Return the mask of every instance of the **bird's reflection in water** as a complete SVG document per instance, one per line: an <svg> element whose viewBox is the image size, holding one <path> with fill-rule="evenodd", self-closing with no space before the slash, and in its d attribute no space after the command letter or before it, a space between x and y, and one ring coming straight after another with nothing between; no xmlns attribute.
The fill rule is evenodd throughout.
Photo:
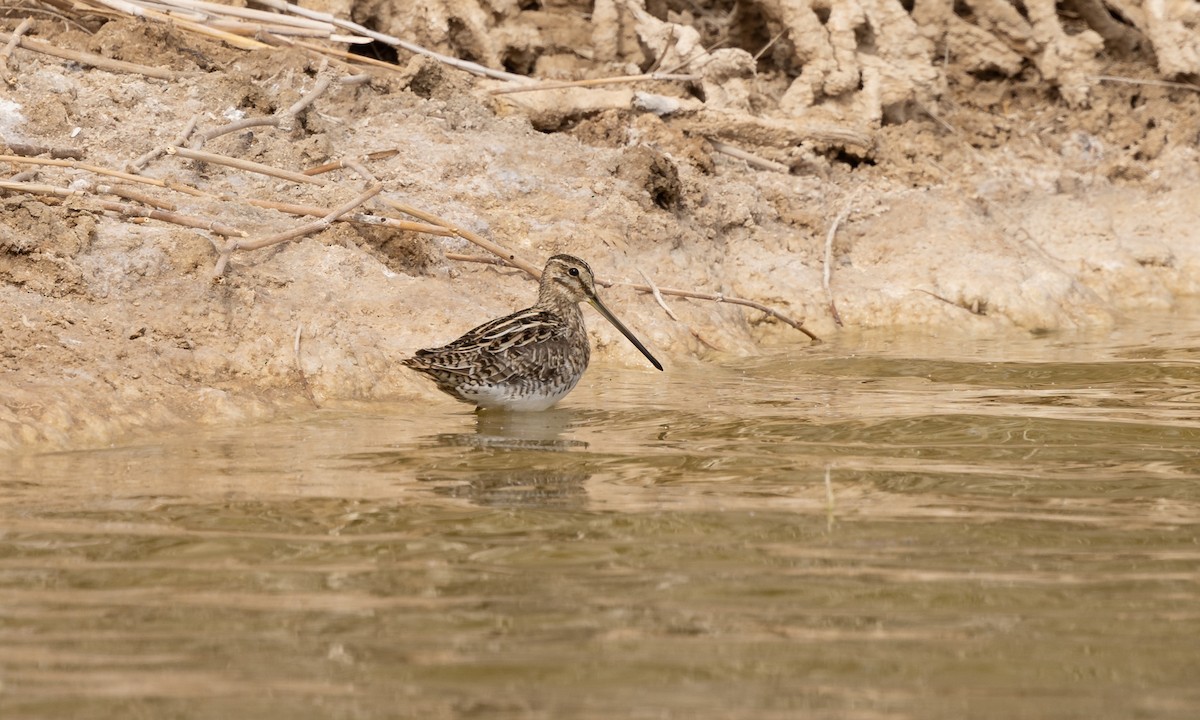
<svg viewBox="0 0 1200 720"><path fill-rule="evenodd" d="M421 477L421 481L439 483L434 489L440 495L466 499L480 505L499 507L581 507L588 501L584 484L590 474L571 458L569 451L587 448L587 443L562 437L580 418L569 410L555 409L538 413L477 412L475 433L445 433L433 436L440 444L473 448L454 477L428 475Z"/></svg>
<svg viewBox="0 0 1200 720"><path fill-rule="evenodd" d="M523 412L481 411L476 413L475 433L445 433L433 436L439 443L449 445L460 445L483 448L558 451L587 448L587 442L562 438L563 433L577 423L578 417L570 410L557 409L541 412Z"/></svg>

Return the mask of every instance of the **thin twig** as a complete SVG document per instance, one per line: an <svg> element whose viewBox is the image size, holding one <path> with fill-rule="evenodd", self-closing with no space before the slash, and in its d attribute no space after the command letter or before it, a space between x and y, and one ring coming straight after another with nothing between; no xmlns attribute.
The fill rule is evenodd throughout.
<svg viewBox="0 0 1200 720"><path fill-rule="evenodd" d="M243 242L239 241L235 249L248 250L260 249L325 230L337 220L379 194L383 189L383 184L376 184L355 198L330 212L318 220L303 226L265 238Z"/></svg>
<svg viewBox="0 0 1200 720"><path fill-rule="evenodd" d="M541 269L500 245L484 238L476 233L459 227L449 221L430 213L387 197L382 197L379 201L397 211L417 218L427 223L441 227L491 253L503 259L509 264L522 270L535 280L541 278ZM350 159L346 159L304 171L314 175L320 172L326 172L339 168L353 168L357 161Z"/></svg>
<svg viewBox="0 0 1200 720"><path fill-rule="evenodd" d="M752 166L763 169L785 173L790 173L790 168L784 164L762 158L747 151L729 145L717 140L709 138L708 141L715 151L719 152L744 161Z"/></svg>
<svg viewBox="0 0 1200 720"><path fill-rule="evenodd" d="M151 19L201 34L219 39L234 47L246 50L263 49L271 47L262 42L213 28L203 23L188 20L181 17L174 17L165 13L122 0L88 0L88 2L108 8L119 13L135 17Z"/></svg>
<svg viewBox="0 0 1200 720"><path fill-rule="evenodd" d="M814 341L820 342L820 338L804 327L802 323L792 319L772 308L756 301L720 294L696 292L677 289L659 287L661 294L739 305L755 309L790 326L804 334ZM628 287L638 291L649 293L653 291L649 286L630 283L596 280L596 283L605 287L620 286Z"/></svg>
<svg viewBox="0 0 1200 720"><path fill-rule="evenodd" d="M444 257L449 260L482 264L493 265L518 270L516 268L501 258L494 256L481 256L450 252L445 252Z"/></svg>
<svg viewBox="0 0 1200 720"><path fill-rule="evenodd" d="M842 327L843 323L837 310L831 287L832 261L832 251L833 243L838 227L849 215L852 209L852 205L862 188L861 186L853 191L846 200L841 210L834 219L827 233L823 267L823 286L826 293L831 314L833 319L838 326Z"/></svg>
<svg viewBox="0 0 1200 720"><path fill-rule="evenodd" d="M148 66L116 60L89 53L61 48L25 37L18 37L19 46L24 49L98 68L104 70L115 72L139 74L152 78L167 80L175 80L195 73L183 73L163 68ZM0 41L10 41L14 36L0 31Z"/></svg>
<svg viewBox="0 0 1200 720"><path fill-rule="evenodd" d="M43 195L61 197L69 197L83 194L79 191L62 188L53 185L10 180L4 180L0 182L0 190L35 195Z"/></svg>
<svg viewBox="0 0 1200 720"><path fill-rule="evenodd" d="M240 229L220 222L163 210L142 208L134 205L124 204L98 198L94 200L105 209L129 217L142 217L207 231L226 237L248 237L247 233Z"/></svg>
<svg viewBox="0 0 1200 720"><path fill-rule="evenodd" d="M153 149L132 161L126 165L126 170L130 172L139 172L152 162L166 153L169 146L161 146ZM194 114L177 137L171 142L170 146L178 147L184 145L193 133L200 119L201 114Z"/></svg>
<svg viewBox="0 0 1200 720"><path fill-rule="evenodd" d="M71 197L85 197L105 210L117 213L127 218L144 218L157 220L183 226L210 231L216 234L231 237L246 237L247 233L237 228L215 221L153 208L146 208L89 196L87 192L58 187L53 185L22 182L0 181L0 190L66 198Z"/></svg>
<svg viewBox="0 0 1200 720"><path fill-rule="evenodd" d="M966 305L961 302L957 302L936 293L920 288L915 288L916 292L921 292L949 305L965 310L975 315L983 316L987 316L987 309L986 302L982 303L977 299L973 301L971 305Z"/></svg>
<svg viewBox="0 0 1200 720"><path fill-rule="evenodd" d="M384 197L380 201L397 211L407 214L434 225L441 226L452 233L501 258L511 265L523 271L535 280L540 280L542 272L540 268L521 258L508 249L473 232L460 227L431 213L426 212L406 204Z"/></svg>
<svg viewBox="0 0 1200 720"><path fill-rule="evenodd" d="M1096 75L1093 79L1104 82L1109 82L1160 87L1175 89L1182 89L1196 92L1200 92L1200 85L1189 83L1185 83L1148 79L1142 79L1105 75Z"/></svg>
<svg viewBox="0 0 1200 720"><path fill-rule="evenodd" d="M651 292L655 300L672 321L681 322L678 318L666 303L661 293L656 285L650 278L646 272L638 267L638 272L646 283L651 288Z"/></svg>
<svg viewBox="0 0 1200 720"><path fill-rule="evenodd" d="M334 222L377 195L383 190L383 184L377 184L349 202L337 208L318 220L299 227L257 240L246 241L234 240L229 243L219 257L213 273L214 279L220 279L234 251L260 249L295 239L325 230Z"/></svg>
<svg viewBox="0 0 1200 720"><path fill-rule="evenodd" d="M0 51L0 77L5 83L11 87L16 85L16 76L9 73L8 60L24 33L31 27L33 22L31 18L26 17L17 27L13 32L5 45Z"/></svg>
<svg viewBox="0 0 1200 720"><path fill-rule="evenodd" d="M150 185L185 193L193 196L214 199L215 196L185 184L174 181L147 177L71 160L39 158L27 158L11 155L0 155L0 162L9 162L15 164L38 165L60 167L64 167L122 179L131 182Z"/></svg>
<svg viewBox="0 0 1200 720"><path fill-rule="evenodd" d="M397 230L447 237L453 236L452 232L442 227L429 224L413 222L376 214L355 213L342 216L339 220L384 227L390 227ZM255 206L279 211L294 215L322 217L330 213L329 208L276 201L255 199L242 199L242 201Z"/></svg>
<svg viewBox="0 0 1200 720"><path fill-rule="evenodd" d="M174 212L177 208L176 204L161 200L119 185L96 184L94 189L97 193L114 195L162 210L169 212Z"/></svg>
<svg viewBox="0 0 1200 720"><path fill-rule="evenodd" d="M781 30L756 53L753 57L755 63L774 45L788 32L788 27L785 27Z"/></svg>
<svg viewBox="0 0 1200 720"><path fill-rule="evenodd" d="M247 118L195 135L190 145L191 149L198 150L207 142L220 136L252 127L271 126L288 132L296 116L320 97L333 83L333 77L326 71L327 61L318 71L319 77L314 86L290 107L270 116Z"/></svg>
<svg viewBox="0 0 1200 720"><path fill-rule="evenodd" d="M325 186L329 185L329 181L299 173L251 161L189 148L171 146L165 149L168 155L176 155L193 160L226 166L241 170L287 180L294 182Z"/></svg>
<svg viewBox="0 0 1200 720"><path fill-rule="evenodd" d="M578 87L591 87L615 84L623 84L647 81L662 81L687 82L700 80L702 76L693 74L651 73L644 74L620 76L569 81L544 81L533 84L525 84L513 87L503 87L490 90L490 94L498 95Z"/></svg>
<svg viewBox="0 0 1200 720"><path fill-rule="evenodd" d="M646 272L640 268L638 268L639 273L650 288L653 296L657 303L672 320L684 326L697 340L713 350L719 351L722 349L712 343L687 323L679 319L667 304L659 289Z"/></svg>
<svg viewBox="0 0 1200 720"><path fill-rule="evenodd" d="M84 151L74 148L50 147L10 141L4 141L6 145L13 154L28 157L32 157L45 154L49 155L51 159L73 159L78 160L84 158Z"/></svg>
<svg viewBox="0 0 1200 720"><path fill-rule="evenodd" d="M294 339L294 351L295 365L299 378L303 392L314 407L319 409L320 407L312 391L303 368L301 358L301 350L302 324L298 324Z"/></svg>
<svg viewBox="0 0 1200 720"><path fill-rule="evenodd" d="M304 170L305 175L317 175L348 167L347 163L351 161L362 163L371 162L377 160L390 158L399 154L399 149L394 148L385 150L371 152L356 158L344 159L339 159L323 165Z"/></svg>

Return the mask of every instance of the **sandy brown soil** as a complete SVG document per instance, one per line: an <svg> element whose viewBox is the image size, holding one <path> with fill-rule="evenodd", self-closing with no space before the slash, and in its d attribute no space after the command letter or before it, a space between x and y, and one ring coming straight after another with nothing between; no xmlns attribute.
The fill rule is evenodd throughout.
<svg viewBox="0 0 1200 720"><path fill-rule="evenodd" d="M846 326L918 325L973 334L1024 330L1042 332L1111 322L1130 309L1165 308L1200 291L1200 92L1152 85L1096 81L1083 102L1071 102L1031 66L1009 76L948 55L936 94L923 103L889 103L869 131L869 147L818 141L782 146L728 131L721 138L792 168L790 172L763 170L718 152L695 126L612 104L562 111L580 98L500 100L485 93L497 84L403 53L400 72L373 71L370 83L334 87L288 129L258 128L214 139L203 149L298 171L338 158L395 148L397 155L369 163L388 196L450 219L538 263L557 251L584 256L602 277L642 283L641 270L660 285L741 296L770 304L825 337L837 333L821 283L826 236L835 216L848 205L833 245L832 290ZM535 288L519 272L446 260L444 252L482 254L465 241L349 224L270 249L236 254L221 283L210 278L217 256L207 232L158 221L135 222L98 208L104 178L76 168L41 167L32 181L85 191L68 199L0 192L0 449L100 444L130 431L186 422L237 422L310 406L297 363L317 403L379 399L451 402L396 363L417 348L448 341L478 322L527 304ZM190 73L173 81L103 71L18 48L11 61L16 83L0 90L0 140L80 150L86 163L115 169L172 138L198 113L202 129L287 107L315 83L319 60L294 50L240 50L166 26L130 20L92 21L93 34L40 22L36 37L56 45ZM337 171L327 186L305 185L169 156L151 163L143 174L183 182L224 199L139 187L184 213L230 223L263 237L304 221L236 201L252 197L336 207L363 188L353 172ZM649 296L613 287L608 302L667 364L714 352L749 353L766 344L808 343L800 333L751 310L710 302L668 299L680 322L670 320ZM523 57L512 42L476 55L522 72L581 68L539 46ZM644 360L612 329L592 317L598 360L639 365ZM1146 56L1098 53L1102 74L1161 80ZM742 105L783 96L767 71ZM467 28L519 38L521 10L513 4L501 28ZM636 42L627 31L614 57L592 74L612 74ZM554 26L547 8L524 14L528 28ZM32 168L0 160L5 179Z"/></svg>

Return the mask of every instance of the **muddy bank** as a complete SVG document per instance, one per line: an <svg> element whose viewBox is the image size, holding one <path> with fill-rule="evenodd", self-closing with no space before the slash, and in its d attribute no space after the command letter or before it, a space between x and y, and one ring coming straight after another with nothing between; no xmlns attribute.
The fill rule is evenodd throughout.
<svg viewBox="0 0 1200 720"><path fill-rule="evenodd" d="M1089 82L1085 104L1063 94L1037 74L982 72L966 57L951 57L940 77L935 106L889 102L856 128L871 138L867 147L816 140L779 148L761 138L762 124L724 127L719 137L784 167L784 173L722 153L694 124L606 101L584 112L563 98L510 101L487 93L497 84L422 59L402 60L399 71L371 70L368 82L342 83L351 71L296 50L242 50L151 22L100 22L93 33L38 26L40 40L180 72L173 80L105 71L17 48L10 62L17 82L0 93L0 134L7 143L73 149L87 165L115 169L175 138L194 116L200 131L289 107L329 74L335 81L290 127L256 127L214 138L203 150L296 171L385 149L395 153L364 163L389 198L442 216L539 264L556 251L584 256L603 278L713 292L754 299L800 320L819 336L836 334L823 282L827 235L836 215L846 209L832 242L831 291L842 321L851 328L919 324L943 333L1043 332L1109 323L1123 311L1169 307L1200 290L1200 228L1195 223L1200 176L1200 94L1185 89L1128 83ZM219 282L212 279L220 237L204 229L122 216L96 204L111 185L151 196L178 213L228 224L261 238L306 221L245 202L249 198L333 208L362 191L363 180L349 168L327 173L323 184L296 182L166 154L140 173L201 191L197 194L121 181L83 169L0 161L2 176L79 191L67 197L16 191L0 195L0 450L104 443L131 431L187 422L235 422L344 401L394 399L433 404L449 401L396 363L417 348L446 341L479 322L530 302L535 288L521 272L447 259L446 253L483 254L464 240L349 222L272 248L235 254ZM807 338L753 309L668 297L676 322L647 295L616 286L607 292L608 303L668 366L716 353L750 353L765 343L806 345ZM597 361L638 365L643 361L614 330L591 316ZM727 100L752 110L757 97L797 103L796 91L763 70L760 86ZM1153 66L1099 53L1099 71L1158 79ZM830 123L853 121L824 90L809 101ZM599 72L619 67L639 45L624 35L609 60L593 59ZM695 91L655 85L657 93L687 102Z"/></svg>

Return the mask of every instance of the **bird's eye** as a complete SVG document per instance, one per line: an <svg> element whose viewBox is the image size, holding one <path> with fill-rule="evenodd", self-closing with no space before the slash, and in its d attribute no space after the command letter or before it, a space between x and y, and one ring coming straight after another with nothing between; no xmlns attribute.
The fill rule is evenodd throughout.
<svg viewBox="0 0 1200 720"><path fill-rule="evenodd" d="M578 268L571 267L568 271L569 275L576 277L579 276L579 272Z"/></svg>

